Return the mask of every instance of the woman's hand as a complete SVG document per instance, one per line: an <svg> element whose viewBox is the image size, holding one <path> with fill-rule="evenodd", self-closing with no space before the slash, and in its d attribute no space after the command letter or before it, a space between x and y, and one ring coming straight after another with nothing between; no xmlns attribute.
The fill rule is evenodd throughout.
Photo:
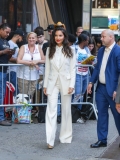
<svg viewBox="0 0 120 160"><path fill-rule="evenodd" d="M47 88L44 88L43 91L46 96L47 96Z"/></svg>
<svg viewBox="0 0 120 160"><path fill-rule="evenodd" d="M92 65L94 60L91 61L90 59L87 63L87 64Z"/></svg>
<svg viewBox="0 0 120 160"><path fill-rule="evenodd" d="M71 94L73 92L74 88L69 87L68 92L68 94Z"/></svg>
<svg viewBox="0 0 120 160"><path fill-rule="evenodd" d="M37 64L36 66L35 64L36 70L39 70L40 68Z"/></svg>
<svg viewBox="0 0 120 160"><path fill-rule="evenodd" d="M32 61L28 61L30 62L30 66L35 66L35 63Z"/></svg>

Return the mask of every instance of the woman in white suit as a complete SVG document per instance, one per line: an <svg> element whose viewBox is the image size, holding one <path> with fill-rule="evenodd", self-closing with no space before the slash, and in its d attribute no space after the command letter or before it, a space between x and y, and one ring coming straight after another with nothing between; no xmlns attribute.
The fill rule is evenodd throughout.
<svg viewBox="0 0 120 160"><path fill-rule="evenodd" d="M61 94L61 116L62 114L61 125L60 135L59 138L61 143L71 143L72 137L72 129L71 108L71 96L74 89L75 81L75 72L76 68L75 66L76 62L75 55L71 49L68 45L68 43L67 34L63 24L60 25L58 21L58 24L56 25L51 37L50 46L47 50L46 57L45 73L44 86L44 94L46 94L48 98L46 114L46 132L47 142L48 148L52 148L54 147L54 143L57 125L57 107L58 97L59 91Z"/></svg>

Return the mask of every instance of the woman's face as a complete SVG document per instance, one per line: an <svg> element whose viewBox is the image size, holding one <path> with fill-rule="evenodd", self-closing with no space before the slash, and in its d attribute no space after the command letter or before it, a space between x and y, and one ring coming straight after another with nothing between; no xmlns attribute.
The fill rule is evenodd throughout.
<svg viewBox="0 0 120 160"><path fill-rule="evenodd" d="M34 35L36 34L30 34L28 37L28 44L31 44L32 45L36 43L37 39L38 38Z"/></svg>
<svg viewBox="0 0 120 160"><path fill-rule="evenodd" d="M94 47L94 44L89 44L88 47L91 52Z"/></svg>
<svg viewBox="0 0 120 160"><path fill-rule="evenodd" d="M101 43L96 43L96 45L99 49L101 47Z"/></svg>
<svg viewBox="0 0 120 160"><path fill-rule="evenodd" d="M89 41L89 37L87 35L87 40L83 41L84 45L84 47L88 46Z"/></svg>
<svg viewBox="0 0 120 160"><path fill-rule="evenodd" d="M64 33L63 35L62 31L56 31L55 34L55 41L58 46L62 46L64 38Z"/></svg>

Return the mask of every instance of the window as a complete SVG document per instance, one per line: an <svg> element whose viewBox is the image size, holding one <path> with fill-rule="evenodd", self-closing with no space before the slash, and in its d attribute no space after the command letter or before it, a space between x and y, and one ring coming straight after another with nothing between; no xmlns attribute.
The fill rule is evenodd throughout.
<svg viewBox="0 0 120 160"><path fill-rule="evenodd" d="M118 8L118 0L113 0L113 8Z"/></svg>
<svg viewBox="0 0 120 160"><path fill-rule="evenodd" d="M118 0L92 0L92 8L118 8Z"/></svg>
<svg viewBox="0 0 120 160"><path fill-rule="evenodd" d="M111 8L111 0L98 0L97 4L97 8Z"/></svg>
<svg viewBox="0 0 120 160"><path fill-rule="evenodd" d="M92 8L95 8L95 0L92 0Z"/></svg>

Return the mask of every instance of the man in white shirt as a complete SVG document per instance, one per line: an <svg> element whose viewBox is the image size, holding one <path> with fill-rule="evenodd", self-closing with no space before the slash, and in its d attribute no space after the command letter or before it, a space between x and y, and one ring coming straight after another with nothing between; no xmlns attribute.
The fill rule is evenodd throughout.
<svg viewBox="0 0 120 160"><path fill-rule="evenodd" d="M10 45L10 49L11 49L15 50L15 54L13 55L12 56L9 60L9 63L14 64L16 64L17 56L18 56L19 48L17 44L18 43L22 41L23 39L24 33L21 29L17 29L13 34L13 35L12 39L8 41L9 45ZM8 66L7 76L7 80L9 81L14 85L15 89L14 95L17 95L19 93L17 83L16 81L17 79L16 75L17 71L17 66L10 66L9 68Z"/></svg>

